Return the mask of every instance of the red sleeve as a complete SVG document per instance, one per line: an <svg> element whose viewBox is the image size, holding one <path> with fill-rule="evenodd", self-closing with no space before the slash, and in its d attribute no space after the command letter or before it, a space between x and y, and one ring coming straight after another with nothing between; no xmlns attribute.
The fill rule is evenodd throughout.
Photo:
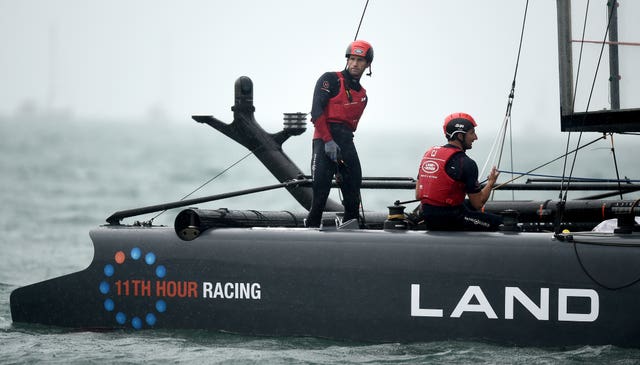
<svg viewBox="0 0 640 365"><path fill-rule="evenodd" d="M315 127L313 139L321 138L325 143L333 139L328 127L325 115L323 114L313 121Z"/></svg>

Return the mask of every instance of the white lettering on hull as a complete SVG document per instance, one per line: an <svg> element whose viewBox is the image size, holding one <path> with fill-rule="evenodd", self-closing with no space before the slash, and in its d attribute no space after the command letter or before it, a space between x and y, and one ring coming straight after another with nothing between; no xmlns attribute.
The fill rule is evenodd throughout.
<svg viewBox="0 0 640 365"><path fill-rule="evenodd" d="M469 286L456 306L450 317L457 318L461 317L464 312L484 312L487 317L491 319L497 319L498 317L484 294L479 286ZM478 304L471 304L473 298L476 298Z"/></svg>
<svg viewBox="0 0 640 365"><path fill-rule="evenodd" d="M557 317L559 321L580 322L591 322L596 321L599 315L599 297L597 291L590 289L559 288L558 295ZM504 319L514 319L514 305L516 301L521 305L538 320L549 320L550 310L550 288L540 288L540 301L538 305L518 287L505 287L504 304L505 311ZM450 315L451 318L459 318L466 312L484 313L488 319L499 319L497 315L480 286L468 286ZM421 288L420 284L411 284L411 317L444 317L444 309L436 308L421 308L420 301L420 294ZM589 311L585 313L568 312L568 304L570 298L580 298L589 300Z"/></svg>
<svg viewBox="0 0 640 365"><path fill-rule="evenodd" d="M599 298L596 291L589 289L559 289L558 298L558 318L560 321L583 322L593 322L598 318L599 312ZM569 313L567 307L568 297L581 297L590 299L590 313Z"/></svg>
<svg viewBox="0 0 640 365"><path fill-rule="evenodd" d="M540 304L538 307L520 288L514 287L505 287L505 319L514 319L514 303L516 299L521 304L538 320L549 320L549 288L540 288Z"/></svg>
<svg viewBox="0 0 640 365"><path fill-rule="evenodd" d="M229 282L225 283L215 282L217 283L203 282L203 298L222 299L244 299L261 300L261 287L259 283L235 283Z"/></svg>
<svg viewBox="0 0 640 365"><path fill-rule="evenodd" d="M411 284L411 316L424 317L443 317L443 309L426 309L420 308L420 284Z"/></svg>

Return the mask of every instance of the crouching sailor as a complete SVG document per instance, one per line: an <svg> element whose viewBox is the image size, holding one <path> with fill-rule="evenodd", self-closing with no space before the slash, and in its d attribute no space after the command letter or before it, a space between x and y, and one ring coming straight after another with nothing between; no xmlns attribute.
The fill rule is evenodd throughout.
<svg viewBox="0 0 640 365"><path fill-rule="evenodd" d="M475 131L476 123L472 117L465 113L453 113L445 118L443 129L448 142L443 146L436 146L427 150L422 159L418 172L418 181L416 185L416 199L421 200L423 215L427 229L432 230L459 230L488 231L497 230L502 221L502 217L494 214L484 213L480 211L488 199L499 174L495 166L491 170L486 184L483 188L478 181L478 170L476 162L466 155L465 151L472 148L472 143L478 139ZM469 199L465 201L466 194Z"/></svg>

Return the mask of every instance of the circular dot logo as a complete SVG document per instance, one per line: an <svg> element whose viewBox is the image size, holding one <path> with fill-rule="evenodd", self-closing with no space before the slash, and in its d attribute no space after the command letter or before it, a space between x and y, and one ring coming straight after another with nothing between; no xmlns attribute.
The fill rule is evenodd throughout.
<svg viewBox="0 0 640 365"><path fill-rule="evenodd" d="M167 304L163 299L151 300L151 281L138 278L133 279L126 277L125 272L134 272L138 275L145 272L147 278L162 279L167 275L167 268L163 265L156 265L157 259L155 252L143 252L139 247L133 247L128 255L123 251L116 251L113 257L113 263L108 263L103 267L104 277L98 287L100 294L104 296L103 306L105 311L112 314L116 324L136 329L153 328L158 322L158 316L167 310ZM146 305L140 305L140 300L147 300ZM141 306L147 309L140 310Z"/></svg>

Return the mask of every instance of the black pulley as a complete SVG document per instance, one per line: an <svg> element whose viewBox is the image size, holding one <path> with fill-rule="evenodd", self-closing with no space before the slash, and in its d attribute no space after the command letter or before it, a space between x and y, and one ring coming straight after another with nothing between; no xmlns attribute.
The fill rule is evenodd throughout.
<svg viewBox="0 0 640 365"><path fill-rule="evenodd" d="M405 216L404 212L405 206L399 205L393 205L388 207L389 212L387 218L384 222L383 226L384 230L391 231L406 231L408 228L408 222Z"/></svg>

